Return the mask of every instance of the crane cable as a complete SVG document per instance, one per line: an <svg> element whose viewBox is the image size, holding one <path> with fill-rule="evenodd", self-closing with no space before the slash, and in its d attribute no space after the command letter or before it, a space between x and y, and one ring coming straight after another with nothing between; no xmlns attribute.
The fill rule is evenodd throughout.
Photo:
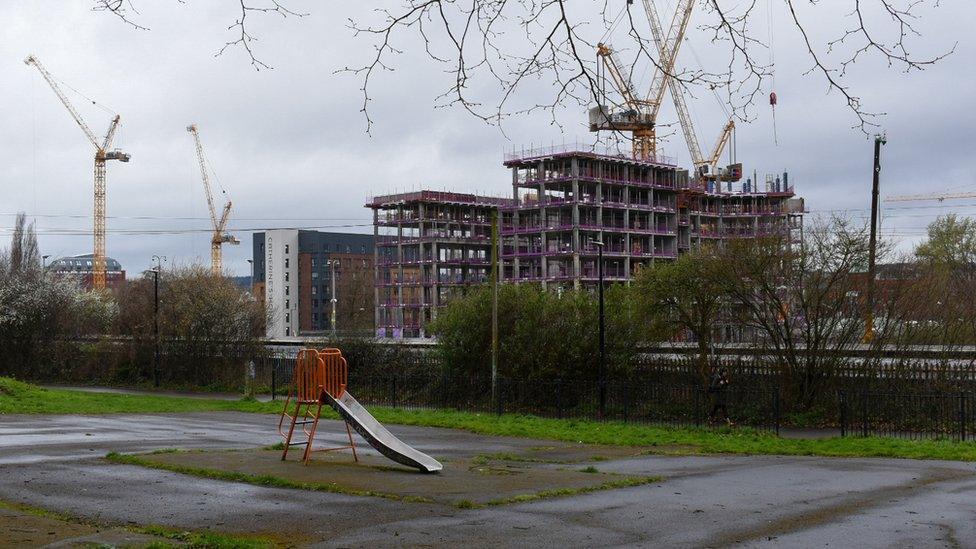
<svg viewBox="0 0 976 549"><path fill-rule="evenodd" d="M770 75L770 94L769 98L772 113L772 117L774 144L778 147L778 138L775 113L775 108L777 101L777 97L775 91L775 65L774 46L773 23L772 19L773 13L772 4L773 0L767 0L767 22L768 44Z"/></svg>

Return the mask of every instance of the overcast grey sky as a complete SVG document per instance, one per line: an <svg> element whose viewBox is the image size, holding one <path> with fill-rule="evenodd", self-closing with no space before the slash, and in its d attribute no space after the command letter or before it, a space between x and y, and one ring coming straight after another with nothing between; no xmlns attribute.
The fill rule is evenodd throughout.
<svg viewBox="0 0 976 549"><path fill-rule="evenodd" d="M4 3L0 9L0 104L4 110L0 156L3 192L0 198L0 235L5 241L16 211L36 215L42 252L53 257L91 252L91 235L64 235L65 230L90 230L93 149L35 69L23 65L25 55L35 53L55 77L120 114L125 126L115 142L133 155L130 164L108 163L108 250L132 275L149 266L152 254L164 255L178 263L209 262L209 220L191 139L184 126L195 121L220 182L234 202L231 227L243 245L225 248L225 266L232 274L247 274L252 230L267 227L327 227L345 225L353 232L371 232L369 211L362 207L370 195L429 187L509 196L510 176L501 165L503 150L517 146L591 140L583 110L575 106L556 113L562 132L545 112L506 122L504 134L458 109L434 109L434 100L452 78L430 64L410 40L401 44L407 51L397 59L397 71L377 75L371 107L375 125L372 137L365 134L358 79L334 70L365 63L373 47L346 28L347 17L370 21L372 7L352 7L345 3L293 2L293 8L310 13L302 19L252 16L258 56L275 68L255 72L240 48L214 58L214 54L232 35L225 28L236 18L235 1L139 2L137 20L151 30L135 30L107 14L90 12L90 1ZM907 75L872 59L859 64L848 81L870 110L888 113L880 121L890 140L884 151L883 195L976 189L972 160L976 75L973 66L976 7L967 2L946 2L919 25L925 36L913 54L937 53L959 42L954 55L923 72ZM739 125L737 153L749 174L787 170L812 212L850 210L854 216L868 213L872 143L852 126L854 118L816 75L803 75L811 65L780 4L774 3L778 146L774 145L768 105L757 105L755 122ZM943 203L902 203L886 208L882 231L906 241L904 249L939 212L976 213L976 199ZM703 146L710 147L723 121L716 100L701 92L691 103ZM838 2L810 20L811 33L822 40L837 31L843 12ZM68 94L97 134L104 134L110 115L69 90ZM702 30L691 29L688 41L707 65L720 55ZM687 164L683 142L675 135L664 150ZM127 234L114 231L187 231L179 234ZM548 90L537 87L525 91L543 98ZM674 119L669 104L661 116ZM695 61L683 50L681 60Z"/></svg>

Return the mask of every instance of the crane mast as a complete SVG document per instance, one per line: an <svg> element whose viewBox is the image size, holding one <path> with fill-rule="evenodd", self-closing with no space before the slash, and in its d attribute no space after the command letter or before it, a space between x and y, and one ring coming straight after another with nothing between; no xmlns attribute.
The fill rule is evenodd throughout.
<svg viewBox="0 0 976 549"><path fill-rule="evenodd" d="M720 174L717 168L722 152L727 145L735 128L734 120L730 119L723 128L709 157L704 157L685 99L684 93L677 81L671 77L676 60L677 46L672 43L670 35L676 32L679 37L683 37L694 6L694 0L688 0L679 5L668 38L665 39L658 14L653 0L644 0L645 11L661 60L668 59L668 74L663 73L659 68L655 75L655 82L652 86L651 93L658 92L656 107L658 110L663 100L663 86L657 83L657 79L663 75L670 90L672 98L694 167L696 175L708 179L733 180L738 179L737 174ZM654 87L660 85L660 89Z"/></svg>
<svg viewBox="0 0 976 549"><path fill-rule="evenodd" d="M693 6L695 0L680 0L668 36L664 37L659 24L656 27L659 59L651 85L645 100L637 99L629 80L624 78L620 66L609 45L602 43L598 45L597 53L607 70L611 75L618 90L624 98L627 110L620 112L611 112L607 107L600 105L589 110L590 131L605 130L632 132L634 159L653 160L657 157L656 120L664 95L665 88L670 85L677 53L686 30ZM649 9L654 9L652 3Z"/></svg>
<svg viewBox="0 0 976 549"><path fill-rule="evenodd" d="M211 266L213 276L219 276L222 272L222 246L225 242L236 246L240 241L235 237L225 232L226 225L232 208L232 203L229 199L223 207L220 217L217 215L204 153L196 124L190 124L186 129L193 137L199 166L207 200L208 207L213 229L211 244Z"/></svg>
<svg viewBox="0 0 976 549"><path fill-rule="evenodd" d="M119 150L109 150L111 146L120 123L120 116L116 114L111 121L109 128L101 143L61 89L54 78L34 55L29 55L24 62L29 66L33 66L37 69L72 117L82 130L96 150L94 161L93 210L93 227L94 245L92 267L92 288L98 292L106 287L106 254L105 250L106 230L106 160L130 161L130 155Z"/></svg>

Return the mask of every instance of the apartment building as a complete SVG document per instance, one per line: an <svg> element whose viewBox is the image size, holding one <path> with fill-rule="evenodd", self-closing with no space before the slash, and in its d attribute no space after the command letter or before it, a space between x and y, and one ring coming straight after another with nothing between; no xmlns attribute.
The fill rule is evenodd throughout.
<svg viewBox="0 0 976 549"><path fill-rule="evenodd" d="M371 332L374 306L374 236L370 234L341 233L291 229L276 229L254 233L252 243L253 293L257 298L265 301L270 307L271 315L267 330L268 337L286 337L338 333Z"/></svg>

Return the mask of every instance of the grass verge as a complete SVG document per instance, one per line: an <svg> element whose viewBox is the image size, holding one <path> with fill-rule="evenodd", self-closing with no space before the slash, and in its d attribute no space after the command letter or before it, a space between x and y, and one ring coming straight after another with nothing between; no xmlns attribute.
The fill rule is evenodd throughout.
<svg viewBox="0 0 976 549"><path fill-rule="evenodd" d="M568 488L540 491L541 492L491 500L485 505L492 506L506 505L516 503L521 503L559 497L567 497L600 491L639 486L661 482L663 477L629 477L626 478L608 481L598 485L576 488Z"/></svg>
<svg viewBox="0 0 976 549"><path fill-rule="evenodd" d="M43 518L95 528L116 527L130 532L154 536L177 542L173 544L165 542L154 542L147 547L151 548L186 547L196 549L261 549L278 547L278 545L270 540L255 536L233 536L220 533L204 531L190 531L157 525L140 526L120 525L85 519L24 504L0 501L0 507Z"/></svg>
<svg viewBox="0 0 976 549"><path fill-rule="evenodd" d="M379 497L399 501L422 503L433 503L432 499L421 497L400 495L374 491L350 489L334 483L320 483L298 482L271 475L254 475L245 473L163 463L152 460L140 455L122 454L112 452L104 456L108 461L119 464L134 465L216 480L244 483L267 487L298 489L334 493L347 495Z"/></svg>
<svg viewBox="0 0 976 549"><path fill-rule="evenodd" d="M551 419L509 414L500 416L445 410L411 410L370 407L370 411L382 423L459 429L486 435L537 438L579 443L647 447L651 453L700 454L801 455L843 457L880 457L976 461L976 442L955 442L947 440L907 440L877 437L854 437L819 439L783 439L770 434L742 428L721 430L661 427L645 425L565 419ZM226 411L279 413L282 402L259 402L252 400L228 401L165 396L92 393L55 389L45 389L6 378L0 378L0 414L79 414ZM322 417L338 418L329 408Z"/></svg>

